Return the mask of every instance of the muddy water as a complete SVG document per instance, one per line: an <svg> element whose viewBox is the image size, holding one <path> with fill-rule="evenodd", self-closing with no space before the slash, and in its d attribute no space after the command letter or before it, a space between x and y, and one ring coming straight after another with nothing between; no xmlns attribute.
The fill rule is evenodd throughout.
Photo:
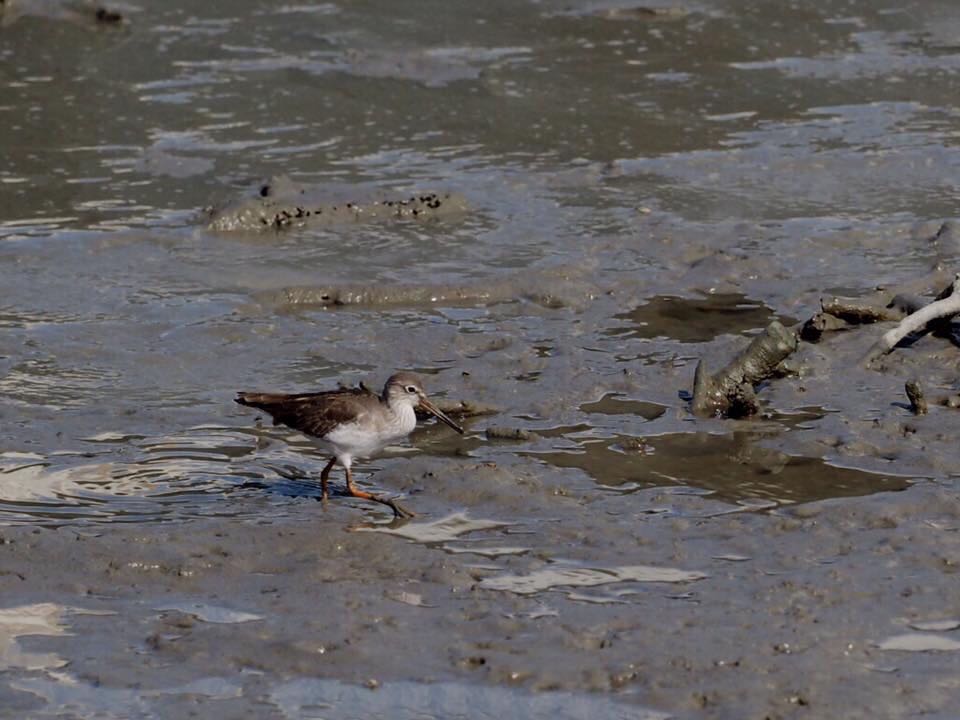
<svg viewBox="0 0 960 720"><path fill-rule="evenodd" d="M797 352L797 374L760 388L763 416L751 421L694 420L685 407L698 359L717 369L773 318L787 324L810 316L822 295L864 295L956 269L960 245L936 229L956 212L958 13L951 2L695 2L651 13L605 3L366 3L119 6L123 22L104 22L85 4L8 0L0 10L0 661L0 716L167 717L193 712L226 717L646 717L954 716L959 708L956 595L958 414L942 407L915 419L904 408L903 381L919 377L931 394L957 391L956 346L927 336L868 371L857 363L883 328L841 333ZM301 437L257 424L256 414L231 404L235 389L307 390L361 380L376 386L397 367L423 372L435 396L493 406L499 414L467 419L464 439L432 424L357 470L362 485L400 495L420 516L398 526L377 509L336 496L325 508L313 481L327 458ZM246 202L278 176L335 217L255 228L210 226L211 213ZM426 217L341 211L343 202L452 192L459 211ZM294 288L377 288L373 302L339 306L269 302ZM522 441L487 440L490 425L518 429Z"/></svg>

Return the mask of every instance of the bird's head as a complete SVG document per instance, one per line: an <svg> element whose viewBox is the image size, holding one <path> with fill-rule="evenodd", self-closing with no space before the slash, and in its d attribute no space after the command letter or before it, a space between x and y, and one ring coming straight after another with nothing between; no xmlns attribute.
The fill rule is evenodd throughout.
<svg viewBox="0 0 960 720"><path fill-rule="evenodd" d="M407 372L401 372L395 374L388 379L384 388L384 398L390 407L397 407L407 405L415 409L420 408L434 416L462 435L463 429L438 408L429 400L424 389L422 381L417 375Z"/></svg>

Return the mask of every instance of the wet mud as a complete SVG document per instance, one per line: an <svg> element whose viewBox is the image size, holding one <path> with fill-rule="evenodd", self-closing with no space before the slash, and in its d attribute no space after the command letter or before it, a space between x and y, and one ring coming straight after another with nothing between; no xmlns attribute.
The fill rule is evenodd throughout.
<svg viewBox="0 0 960 720"><path fill-rule="evenodd" d="M445 4L425 21L420 6L380 3L273 6L240 0L228 8L182 0L141 8L121 32L90 32L57 13L69 3L33 4L53 10L0 26L0 151L0 718L448 718L955 718L960 707L960 608L955 590L960 553L959 438L957 319L908 337L868 364L862 361L904 313L952 283L960 258L954 229L957 115L953 107L956 10L944 1L880 8L868 2L706 2L650 6L585 3ZM465 426L464 437L424 417L409 442L353 464L360 487L403 501L418 517L394 522L388 509L346 496L338 472L323 503L317 477L329 458L306 437L266 422L231 402L242 387L301 393L360 383L375 388L399 368L421 374L438 406ZM712 380L732 366L751 407L742 419L693 412L698 363ZM774 326L789 355L761 372L734 361ZM798 337L806 320L833 317ZM7 23L19 0L0 2Z"/></svg>
<svg viewBox="0 0 960 720"><path fill-rule="evenodd" d="M281 176L259 185L254 195L219 209L209 209L208 230L223 232L234 231L255 232L265 230L279 230L295 226L325 226L370 221L393 219L423 220L431 218L457 217L468 211L469 207L465 197L448 192L419 192L412 195L363 200L355 197L351 200L329 200L330 191L308 187Z"/></svg>
<svg viewBox="0 0 960 720"><path fill-rule="evenodd" d="M855 698L863 716L895 717L950 708L955 698L957 607L942 590L955 582L960 512L954 490L929 483L851 501L822 501L760 514L699 494L653 489L632 493L596 492L578 475L548 476L520 463L507 468L430 459L380 474L377 482L416 494L427 518L400 525L384 523L384 515L336 498L326 507L306 497L290 505L282 522L266 497L239 500L248 520L228 518L170 525L106 525L56 529L6 528L0 553L8 602L0 618L6 683L0 693L6 711L40 716L63 699L118 715L171 716L196 708L227 715L257 706L257 717L300 717L324 706L346 717L345 699L375 717L406 717L414 701L418 711L443 716L468 702L481 709L513 705L509 718L548 704L560 718L598 712L614 717L727 717L730 706L744 716L829 715ZM411 683L423 683L422 692L411 697Z"/></svg>
<svg viewBox="0 0 960 720"><path fill-rule="evenodd" d="M590 280L586 268L557 267L544 269L511 276L462 285L383 283L365 285L347 284L332 284L328 286L296 286L258 292L253 296L257 303L274 311L293 310L299 308L332 308L344 306L356 306L373 310L395 306L471 306L519 302L532 302L545 308L558 309L571 306L580 307L601 292Z"/></svg>
<svg viewBox="0 0 960 720"><path fill-rule="evenodd" d="M1 0L0 5L0 27L8 27L25 18L70 22L80 27L91 29L102 27L120 26L125 20L123 13L119 9L87 0Z"/></svg>

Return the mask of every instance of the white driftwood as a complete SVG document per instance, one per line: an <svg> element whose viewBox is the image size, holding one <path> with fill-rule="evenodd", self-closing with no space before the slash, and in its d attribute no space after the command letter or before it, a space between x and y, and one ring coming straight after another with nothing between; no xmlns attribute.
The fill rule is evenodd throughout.
<svg viewBox="0 0 960 720"><path fill-rule="evenodd" d="M928 324L935 320L943 318L949 318L960 313L960 272L954 278L950 294L946 297L931 303L904 318L897 326L884 334L872 347L865 357L864 363L868 365L880 357L892 351L898 343L910 334L925 330Z"/></svg>

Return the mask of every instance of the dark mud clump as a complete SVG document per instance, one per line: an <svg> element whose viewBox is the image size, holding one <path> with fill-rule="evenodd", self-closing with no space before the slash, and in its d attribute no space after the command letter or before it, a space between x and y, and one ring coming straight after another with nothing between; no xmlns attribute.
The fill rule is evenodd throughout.
<svg viewBox="0 0 960 720"><path fill-rule="evenodd" d="M64 21L92 29L101 26L121 26L125 21L124 15L116 9L86 1L72 2L68 0L0 0L0 27L6 27L25 17L44 18L50 20Z"/></svg>
<svg viewBox="0 0 960 720"><path fill-rule="evenodd" d="M321 286L293 286L255 293L255 298L261 305L276 310L317 307L364 306L372 308L396 306L441 306L489 304L524 301L548 308L580 307L598 294L599 290L589 281L587 272L583 268L556 267L472 283L456 284L394 284L372 283L365 284L339 283Z"/></svg>
<svg viewBox="0 0 960 720"><path fill-rule="evenodd" d="M370 198L356 197L350 200L332 200L329 194L318 188L309 188L284 177L279 177L261 185L253 197L248 197L226 207L209 211L208 229L218 232L276 230L297 226L325 226L376 220L401 219L419 220L433 218L459 216L468 211L469 205L463 196L449 192L422 192L410 195L382 196Z"/></svg>

